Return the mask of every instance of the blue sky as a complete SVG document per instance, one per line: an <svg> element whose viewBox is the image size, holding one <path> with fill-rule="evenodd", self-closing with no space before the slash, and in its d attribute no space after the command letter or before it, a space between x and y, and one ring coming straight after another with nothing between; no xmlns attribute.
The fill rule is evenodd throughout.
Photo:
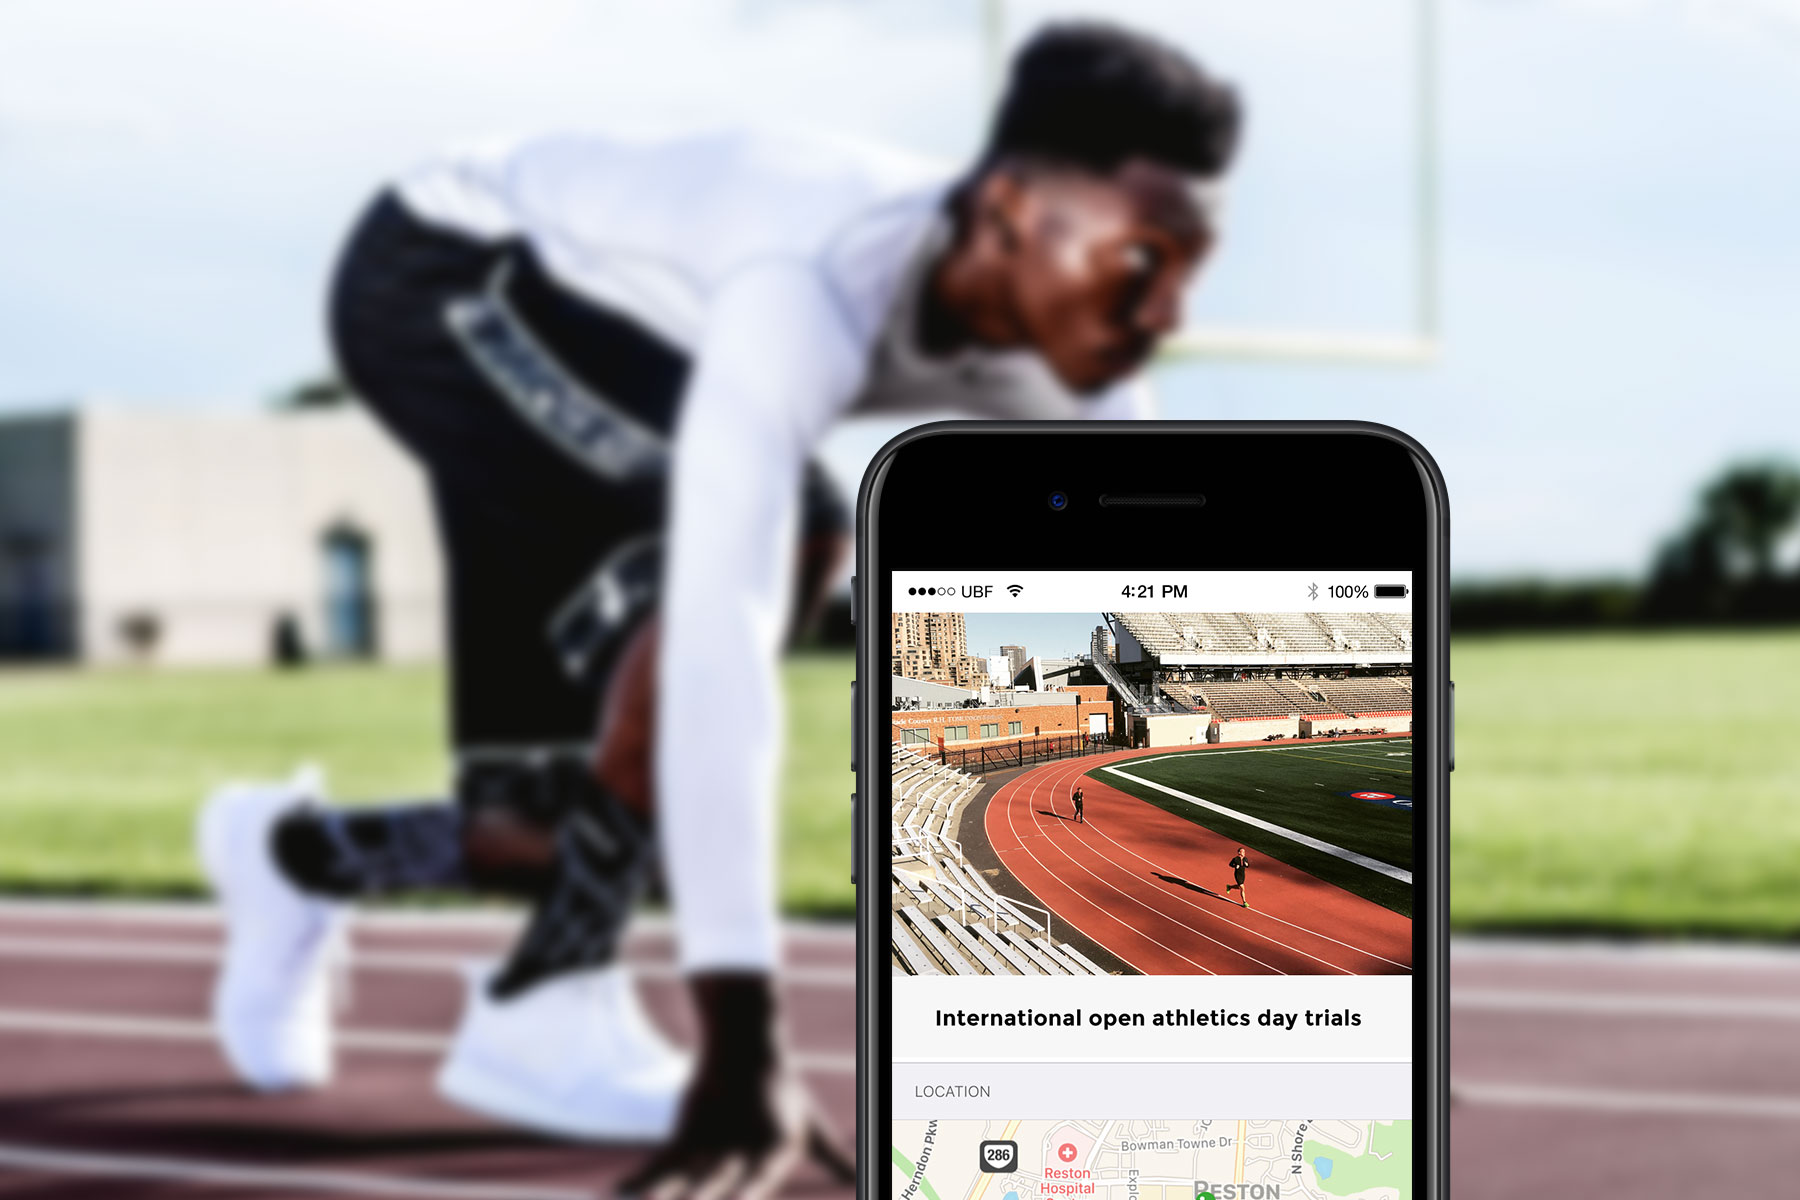
<svg viewBox="0 0 1800 1200"><path fill-rule="evenodd" d="M969 613L964 615L969 653L987 656L996 655L1001 645L1024 645L1032 656L1054 657L1075 656L1087 653L1092 630L1103 622L1099 613Z"/></svg>
<svg viewBox="0 0 1800 1200"><path fill-rule="evenodd" d="M277 0L251 6L224 0L8 0L0 44L0 408L38 407L85 396L128 405L251 405L322 365L321 292L337 237L377 182L443 142L551 126L694 124L727 119L817 123L951 157L978 138L984 84L975 0L681 0L671 3ZM1434 449L1451 484L1456 567L1461 573L1635 571L1683 512L1695 484L1729 456L1800 452L1800 235L1800 0L1443 0L1444 353L1427 369L1198 363L1162 370L1157 388L1171 417L1354 417L1398 424ZM1245 87L1252 113L1246 155L1233 186L1227 242L1191 307L1207 323L1381 331L1403 327L1408 301L1407 2L1149 0L1107 6L1117 16L1171 32ZM841 429L826 447L833 467L852 478L892 425ZM1015 35L1053 6L1013 4Z"/></svg>

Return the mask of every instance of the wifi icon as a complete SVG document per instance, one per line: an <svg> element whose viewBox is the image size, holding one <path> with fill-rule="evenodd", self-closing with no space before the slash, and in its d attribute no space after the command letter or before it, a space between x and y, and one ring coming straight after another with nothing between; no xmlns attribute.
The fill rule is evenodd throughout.
<svg viewBox="0 0 1800 1200"><path fill-rule="evenodd" d="M1022 585L1016 583L1008 585L1006 589L1012 597L1017 598L1024 590Z"/></svg>

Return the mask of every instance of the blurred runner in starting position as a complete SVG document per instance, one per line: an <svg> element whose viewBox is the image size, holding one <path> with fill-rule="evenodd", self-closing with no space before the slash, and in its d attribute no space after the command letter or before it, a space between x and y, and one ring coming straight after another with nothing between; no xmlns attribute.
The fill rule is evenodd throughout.
<svg viewBox="0 0 1800 1200"><path fill-rule="evenodd" d="M201 852L227 912L230 940L213 1007L224 1052L247 1083L268 1090L322 1084L334 1064L328 976L349 900L423 888L515 893L535 906L511 958L472 982L464 1020L438 1080L447 1097L504 1119L569 1136L665 1142L630 1188L766 1191L807 1153L848 1172L782 1054L773 981L779 958L774 829L782 645L795 616L819 601L849 540L846 512L809 456L834 422L853 414L955 412L1012 419L1144 416L1132 377L1180 321L1182 293L1215 243L1218 191L1239 135L1236 95L1174 48L1107 24L1049 26L1021 49L981 158L954 174L870 146L744 129L662 140L560 135L443 157L406 174L380 194L349 238L330 298L330 328L345 378L429 475L447 561L455 775L452 799L389 807L330 808L314 780L223 789L201 814ZM695 1060L663 1040L614 955L632 905L660 867L703 1032Z"/></svg>

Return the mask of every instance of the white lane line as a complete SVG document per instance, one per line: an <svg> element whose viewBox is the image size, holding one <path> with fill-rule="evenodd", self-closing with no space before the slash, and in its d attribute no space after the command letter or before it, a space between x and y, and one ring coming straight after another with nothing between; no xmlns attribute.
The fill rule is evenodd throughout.
<svg viewBox="0 0 1800 1200"><path fill-rule="evenodd" d="M87 900L45 900L15 897L0 899L0 920L60 922L68 920L160 924L217 928L223 925L219 907L209 902L192 901L178 902ZM448 908L444 909L359 909L350 917L353 929L386 932L489 933L506 936L518 934L524 919L523 910L496 908ZM854 923L847 920L788 918L782 921L783 937L793 941L853 946ZM671 939L676 935L670 914L658 911L634 915L626 939Z"/></svg>
<svg viewBox="0 0 1800 1200"><path fill-rule="evenodd" d="M1266 746L1227 750L1196 749L1173 752L1169 754L1125 759L1134 764L1146 764L1170 759L1204 755L1208 757L1249 753L1273 753L1328 749L1342 749L1359 745L1381 745L1411 739L1407 737L1370 737L1361 739L1337 741L1326 741L1315 744Z"/></svg>
<svg viewBox="0 0 1800 1200"><path fill-rule="evenodd" d="M1471 935L1451 939L1451 963L1532 963L1660 969L1665 968L1696 968L1715 971L1719 967L1800 970L1800 948L1792 945L1753 945L1711 942L1609 941L1589 939L1549 940Z"/></svg>
<svg viewBox="0 0 1800 1200"><path fill-rule="evenodd" d="M16 936L0 934L0 961L82 961L149 964L212 965L220 958L220 945L210 942ZM405 974L459 974L464 965L492 957L472 952L356 950L352 952L351 966L358 971ZM779 971L778 980L785 985L854 990L855 968L789 966ZM641 960L627 957L625 961L639 978L663 981L683 978L680 969L669 960Z"/></svg>
<svg viewBox="0 0 1800 1200"><path fill-rule="evenodd" d="M1251 825L1276 835L1374 871L1410 885L1413 881L1411 872L1273 823L1135 775L1115 766L1103 766L1102 770Z"/></svg>
<svg viewBox="0 0 1800 1200"><path fill-rule="evenodd" d="M1800 1096L1736 1094L1588 1088L1538 1084L1453 1080L1451 1087L1453 1105L1458 1102L1473 1106L1639 1115L1667 1115L1800 1120Z"/></svg>
<svg viewBox="0 0 1800 1200"><path fill-rule="evenodd" d="M1076 858L1050 831L1062 833L1061 822L1047 827L1036 806L1039 787L1034 785L1028 806L1035 829L1049 846L1101 885L1148 912L1154 918L1161 918L1176 927L1200 937L1228 953L1244 959L1278 975L1287 973L1240 948L1218 939L1125 891ZM1053 779L1046 777L1041 785L1049 790L1047 802L1053 811L1056 803L1056 791L1059 786L1071 786L1068 782L1085 776L1084 764L1077 759ZM1136 873L1123 868L1102 852L1094 851L1100 862L1123 873L1131 882L1140 882ZM1068 837L1086 849L1092 848L1090 843L1071 832ZM1150 885L1158 900L1165 894L1165 889ZM1196 966L1201 965L1168 947L1164 948ZM1069 880L1061 880L1070 891L1077 891ZM1219 973L1203 966L1209 975ZM1149 940L1156 941L1147 934L1142 934ZM1216 919L1218 914L1205 914Z"/></svg>
<svg viewBox="0 0 1800 1200"><path fill-rule="evenodd" d="M182 1158L59 1150L0 1142L0 1166L54 1173L237 1187L278 1189L283 1195L298 1192L401 1197L423 1197L429 1200L594 1200L595 1192L514 1184L481 1184L438 1178L296 1168L269 1167Z"/></svg>
<svg viewBox="0 0 1800 1200"><path fill-rule="evenodd" d="M1263 909L1253 910L1261 917L1272 920L1296 930L1343 947L1361 955L1387 963L1410 973L1411 967L1362 948L1339 940L1312 929L1281 918ZM1097 826L1090 825L1090 829L1134 857L1161 872L1173 874L1173 869L1151 860L1115 839ZM1294 950L1345 974L1358 974L1350 969L1317 957L1259 931L1251 930L1248 925L1239 924L1239 927L1254 932L1258 936ZM1177 900L1197 909L1210 912L1191 900L1171 891L1171 895Z"/></svg>
<svg viewBox="0 0 1800 1200"><path fill-rule="evenodd" d="M1000 794L1006 796L1005 815L1008 831L1021 850L1037 864L1051 883L1059 885L1069 892L1072 898L1089 906L1103 919L1110 920L1195 967L1197 971L1206 974L1217 974L1205 966L1185 956L1096 902L1065 880L1040 859L1019 834L1014 820L1015 802L1021 790L1018 786L1026 776L1019 776L1007 782ZM1056 913L1095 943L1143 974L1151 974L1111 944L1101 941L1084 927L1066 916L1067 906L1059 909L1020 879L1020 884L1047 910ZM1031 811L1039 788L1044 781L1035 781L1025 799L1027 810ZM1045 837L1034 814L1032 828L1034 836ZM1068 776L1066 768L1057 781ZM1047 844L1054 846L1046 837Z"/></svg>
<svg viewBox="0 0 1800 1200"><path fill-rule="evenodd" d="M1310 959L1321 966L1325 966L1344 975L1355 975L1350 969L1335 963L1331 963L1315 954L1308 954L1298 946L1291 945L1278 937L1272 937L1257 928L1252 928L1244 921L1232 921L1223 914L1198 903L1176 891L1174 883L1165 883L1165 885L1157 885L1153 882L1150 886L1157 891L1157 896L1164 896L1194 910L1206 918L1219 921L1220 925L1228 925L1254 937L1258 937L1271 945L1282 946L1283 950L1290 950L1294 953ZM1138 878L1138 873L1103 849L1084 835L1099 835L1107 840L1140 862L1159 871L1164 874L1175 874L1174 869L1150 860L1122 842L1100 827L1084 819L1082 823L1082 835L1076 835L1074 828L1069 829L1069 836L1076 842L1090 851L1105 864L1119 869L1133 878ZM1259 966L1265 966L1278 975L1288 975L1271 963L1267 963L1243 950L1238 950L1229 945L1227 950L1231 950ZM1301 928L1290 921L1285 921L1267 912L1262 912L1263 917L1278 921L1290 928ZM1174 921L1183 928L1194 928L1175 920L1174 916L1170 916L1170 921ZM1055 788L1051 788L1051 802L1055 802ZM1137 799L1126 792L1119 792L1129 799ZM1073 856L1068 857L1074 863ZM1336 941L1336 939L1327 939L1327 941ZM1200 935L1206 938L1206 933ZM1210 941L1217 941L1217 939L1210 939ZM1200 930L1193 930L1194 933ZM1337 943L1338 946L1344 943Z"/></svg>
<svg viewBox="0 0 1800 1200"><path fill-rule="evenodd" d="M0 1032L26 1033L159 1042L212 1044L216 1039L211 1024L206 1021L131 1015L0 1008ZM338 1045L348 1050L401 1055L440 1055L450 1046L449 1035L418 1031L362 1028L337 1030ZM855 1069L854 1053L794 1052L794 1064L802 1070L851 1075Z"/></svg>
<svg viewBox="0 0 1800 1200"><path fill-rule="evenodd" d="M152 1017L121 1014L87 1013L7 1008L0 1010L0 1032L28 1033L142 1041L211 1044L216 1040L211 1023L189 1019ZM451 1043L447 1035L401 1030L365 1029L339 1029L336 1035L340 1047L353 1050L406 1055L435 1055L443 1052Z"/></svg>
<svg viewBox="0 0 1800 1200"><path fill-rule="evenodd" d="M1450 999L1452 1010L1495 1012L1532 1012L1589 1015L1800 1021L1800 1000L1713 995L1602 992L1453 987Z"/></svg>

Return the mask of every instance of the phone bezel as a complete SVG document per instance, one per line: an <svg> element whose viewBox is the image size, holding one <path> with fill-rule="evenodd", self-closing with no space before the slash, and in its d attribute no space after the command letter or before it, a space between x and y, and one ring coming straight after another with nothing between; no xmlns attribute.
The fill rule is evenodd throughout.
<svg viewBox="0 0 1800 1200"><path fill-rule="evenodd" d="M1449 508L1442 472L1421 444L1393 428L1364 422L949 422L920 426L891 440L871 461L858 496L855 594L858 701L853 715L861 820L853 848L857 879L857 1147L859 1198L886 1200L891 1112L891 1007L887 838L874 815L885 810L891 755L887 632L892 571L907 569L1054 569L1058 548L1076 547L1082 569L1410 570L1414 581L1415 675L1415 875L1421 875L1414 920L1415 1194L1433 1200L1447 1193L1448 1067L1448 806L1450 764L1448 606ZM1203 507L1100 507L1097 496L1106 493L1200 492L1207 497ZM979 512L982 528L927 525L930 514ZM1068 508L1054 512L1044 499L1052 488L1070 493ZM1332 480L1334 492L1316 492L1307 480ZM1356 512L1335 511L1351 488ZM1327 536L1295 537L1283 531L1310 530Z"/></svg>

